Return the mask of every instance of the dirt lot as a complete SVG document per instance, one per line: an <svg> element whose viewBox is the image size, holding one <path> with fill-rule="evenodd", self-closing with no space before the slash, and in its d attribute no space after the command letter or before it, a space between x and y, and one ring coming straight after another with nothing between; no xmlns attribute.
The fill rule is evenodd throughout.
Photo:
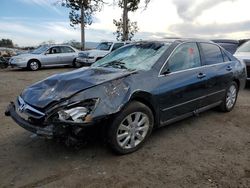
<svg viewBox="0 0 250 188"><path fill-rule="evenodd" d="M61 144L35 137L31 137L31 134L15 124L11 119L4 116L4 111L9 101L14 100L17 95L27 86L35 82L55 73L67 71L72 69L61 68L57 69L47 69L35 72L8 69L4 70L0 70L0 117L1 121L0 128L0 187L114 187L189 187L193 188L198 187L250 187L250 89L246 89L241 92L235 109L230 113L221 113L213 110L203 113L198 117L194 117L164 128L154 131L151 137L141 150L132 154L123 156L117 156L111 153L100 139L96 141L92 140L77 150L68 148Z"/></svg>

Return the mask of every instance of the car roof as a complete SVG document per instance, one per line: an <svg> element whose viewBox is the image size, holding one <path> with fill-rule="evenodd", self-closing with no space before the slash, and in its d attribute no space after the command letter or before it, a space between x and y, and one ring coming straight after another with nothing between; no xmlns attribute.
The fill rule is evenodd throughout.
<svg viewBox="0 0 250 188"><path fill-rule="evenodd" d="M172 43L177 42L181 43L186 42L203 42L214 43L213 41L204 39L190 38L164 38L162 39L146 40L137 41L134 43L141 42L165 42Z"/></svg>

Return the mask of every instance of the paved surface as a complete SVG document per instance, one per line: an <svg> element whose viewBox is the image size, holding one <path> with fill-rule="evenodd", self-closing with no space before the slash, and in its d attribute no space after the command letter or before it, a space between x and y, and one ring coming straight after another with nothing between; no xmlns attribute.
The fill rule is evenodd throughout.
<svg viewBox="0 0 250 188"><path fill-rule="evenodd" d="M114 187L189 187L193 188L198 187L250 187L250 89L246 89L240 92L236 108L230 113L222 113L212 110L204 113L197 117L190 118L167 127L164 127L153 132L152 136L142 149L135 153L123 156L117 156L111 153L100 139L87 141L89 142L77 150L65 147L64 145L51 141L47 141L36 137L32 138L30 133L15 124L11 119L4 116L3 113L9 101L14 100L17 95L27 86L35 82L55 73L68 71L73 69L60 68L58 69L46 69L35 72L8 69L0 71L0 187Z"/></svg>

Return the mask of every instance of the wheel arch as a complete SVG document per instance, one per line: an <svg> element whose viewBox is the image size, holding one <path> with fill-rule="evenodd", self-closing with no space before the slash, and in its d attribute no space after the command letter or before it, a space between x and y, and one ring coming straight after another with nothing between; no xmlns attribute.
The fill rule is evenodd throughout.
<svg viewBox="0 0 250 188"><path fill-rule="evenodd" d="M137 101L140 102L148 107L149 107L153 114L154 118L154 123L155 127L158 125L159 121L159 114L157 109L158 109L156 101L154 100L152 94L149 93L144 91L138 91L134 93L133 93L131 97L130 98L129 102L133 101Z"/></svg>
<svg viewBox="0 0 250 188"><path fill-rule="evenodd" d="M238 88L239 90L241 86L240 84L240 80L236 78L234 78L233 81L237 84Z"/></svg>

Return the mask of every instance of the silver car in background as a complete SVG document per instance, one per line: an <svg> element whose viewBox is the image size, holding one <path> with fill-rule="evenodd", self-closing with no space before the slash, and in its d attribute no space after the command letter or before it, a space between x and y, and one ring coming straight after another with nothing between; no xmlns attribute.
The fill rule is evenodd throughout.
<svg viewBox="0 0 250 188"><path fill-rule="evenodd" d="M75 62L78 55L79 51L71 46L67 45L43 45L29 53L16 56L12 57L9 61L9 65L12 67L25 68L27 68L34 71L37 70L42 67L57 66L63 66L68 65L75 66Z"/></svg>

